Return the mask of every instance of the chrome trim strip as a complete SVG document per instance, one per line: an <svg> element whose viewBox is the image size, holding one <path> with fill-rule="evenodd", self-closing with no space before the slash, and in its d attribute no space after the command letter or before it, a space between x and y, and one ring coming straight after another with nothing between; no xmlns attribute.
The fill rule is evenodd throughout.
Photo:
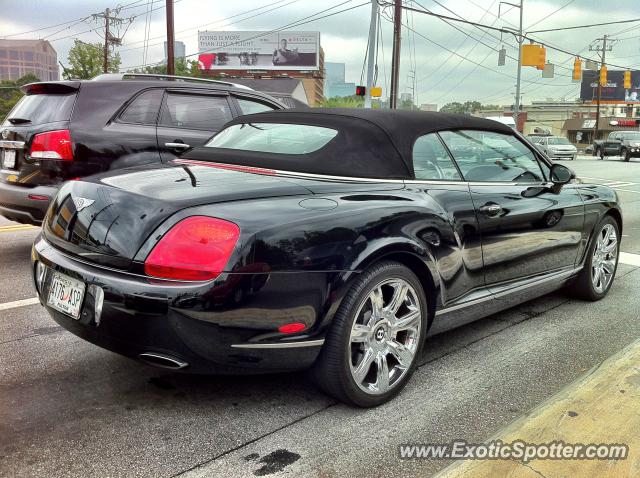
<svg viewBox="0 0 640 478"><path fill-rule="evenodd" d="M537 186L547 186L551 183L529 183L507 182L478 182L456 181L434 180L404 179L388 179L336 176L311 173L307 173L267 168L262 168L258 166L246 166L247 170L239 170L242 172L247 172L253 174L261 174L260 169L264 169L275 172L277 176L290 177L299 177L305 179L311 179L341 182L378 183L407 184L425 184L446 186L451 185L486 186L513 186L518 185L534 187ZM235 169L229 168L230 164L191 159L186 159L178 158L171 161L180 164L201 165L207 167L214 167L218 166L224 169L234 170ZM232 165L240 168L244 165Z"/></svg>
<svg viewBox="0 0 640 478"><path fill-rule="evenodd" d="M503 297L526 289L538 286L546 282L568 278L582 270L583 266L582 266L566 271L557 272L525 284L520 285L496 292L492 292L488 295L483 297L436 311L435 317L448 313L491 300L491 299Z"/></svg>
<svg viewBox="0 0 640 478"><path fill-rule="evenodd" d="M232 348L253 349L276 349L299 348L306 347L323 346L325 339L319 339L317 340L296 342L274 343L255 343L233 344L231 346Z"/></svg>
<svg viewBox="0 0 640 478"><path fill-rule="evenodd" d="M26 142L20 141L16 141L0 140L0 146L1 148L12 149L24 149L25 143Z"/></svg>

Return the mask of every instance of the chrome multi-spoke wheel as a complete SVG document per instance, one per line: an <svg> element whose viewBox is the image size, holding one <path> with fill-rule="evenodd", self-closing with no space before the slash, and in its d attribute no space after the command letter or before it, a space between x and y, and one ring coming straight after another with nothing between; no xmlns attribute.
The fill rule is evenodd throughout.
<svg viewBox="0 0 640 478"><path fill-rule="evenodd" d="M394 388L398 384L414 362L422 331L422 312L416 291L405 279L393 278L382 281L373 287L357 309L351 332L348 346L351 359L350 368L353 379L360 389L369 394L383 394Z"/></svg>
<svg viewBox="0 0 640 478"><path fill-rule="evenodd" d="M427 293L415 273L403 264L392 261L383 261L364 270L352 283L333 319L323 347L314 367L314 375L319 385L328 393L342 401L363 407L372 407L386 402L401 391L410 378L423 348L427 325Z"/></svg>
<svg viewBox="0 0 640 478"><path fill-rule="evenodd" d="M593 287L597 293L601 294L607 290L613 278L616 268L618 253L618 237L617 232L612 224L605 224L598 234L591 263L591 278Z"/></svg>

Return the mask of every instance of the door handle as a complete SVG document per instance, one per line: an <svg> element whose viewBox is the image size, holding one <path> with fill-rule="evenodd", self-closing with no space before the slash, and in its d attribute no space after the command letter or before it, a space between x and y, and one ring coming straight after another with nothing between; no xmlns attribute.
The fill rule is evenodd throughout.
<svg viewBox="0 0 640 478"><path fill-rule="evenodd" d="M487 203L479 208L480 211L488 216L494 217L495 216L499 215L502 211L502 207L499 205L495 203Z"/></svg>
<svg viewBox="0 0 640 478"><path fill-rule="evenodd" d="M165 147L172 149L185 150L191 147L189 146L191 145L183 143L179 142L167 142L166 144L165 142Z"/></svg>

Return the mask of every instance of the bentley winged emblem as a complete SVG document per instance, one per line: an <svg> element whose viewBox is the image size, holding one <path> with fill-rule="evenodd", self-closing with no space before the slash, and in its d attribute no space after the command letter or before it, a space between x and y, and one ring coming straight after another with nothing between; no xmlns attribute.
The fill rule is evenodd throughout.
<svg viewBox="0 0 640 478"><path fill-rule="evenodd" d="M77 211L79 212L86 208L90 206L95 202L93 199L89 199L80 197L73 197L72 199L75 205Z"/></svg>

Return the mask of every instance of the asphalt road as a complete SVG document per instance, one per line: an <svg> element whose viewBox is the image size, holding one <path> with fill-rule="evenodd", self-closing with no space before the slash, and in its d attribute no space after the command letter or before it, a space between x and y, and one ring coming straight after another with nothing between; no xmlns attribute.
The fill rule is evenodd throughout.
<svg viewBox="0 0 640 478"><path fill-rule="evenodd" d="M29 250L37 231L1 228L12 223L0 221L0 476L145 476L350 476L430 475L449 464L444 461L400 461L396 447L405 443L440 443L462 438L473 443L485 440L507 424L640 336L640 295L637 291L640 268L622 263L610 296L598 303L578 302L559 292L428 340L422 363L405 391L391 403L373 410L350 409L321 394L304 373L250 377L194 377L160 371L92 346L58 327L38 304L7 308L6 303L35 297L28 271ZM617 189L623 203L625 223L622 251L640 255L640 162L624 163L613 159L603 162L589 158L569 164L582 177L608 182Z"/></svg>

